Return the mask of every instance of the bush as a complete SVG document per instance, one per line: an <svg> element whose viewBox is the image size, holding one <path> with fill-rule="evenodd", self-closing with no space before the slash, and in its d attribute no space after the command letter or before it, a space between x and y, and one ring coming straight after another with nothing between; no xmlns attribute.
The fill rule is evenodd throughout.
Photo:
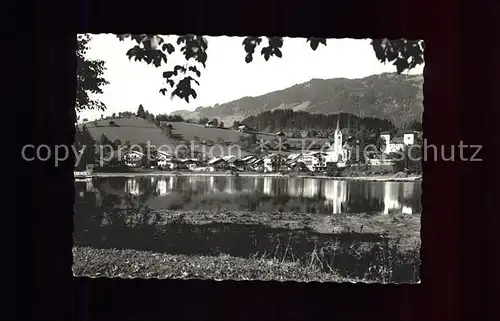
<svg viewBox="0 0 500 321"><path fill-rule="evenodd" d="M331 170L326 173L326 176L331 177L341 177L341 171L337 170Z"/></svg>
<svg viewBox="0 0 500 321"><path fill-rule="evenodd" d="M401 172L397 172L394 176L396 178L404 178L408 176L405 172L399 171Z"/></svg>

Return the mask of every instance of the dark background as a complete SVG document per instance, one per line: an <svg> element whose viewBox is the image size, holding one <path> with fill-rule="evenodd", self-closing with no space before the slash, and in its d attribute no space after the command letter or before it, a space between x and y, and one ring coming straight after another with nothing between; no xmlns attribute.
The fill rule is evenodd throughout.
<svg viewBox="0 0 500 321"><path fill-rule="evenodd" d="M490 319L495 311L493 289L499 289L498 240L495 231L499 221L496 198L498 194L497 125L499 113L498 101L493 94L498 82L498 39L494 23L498 20L497 5L474 1L472 6L454 0L396 1L229 1L223 4L212 1L155 2L69 1L19 2L19 8L8 7L2 47L3 60L4 119L5 141L20 139L5 155L4 175L17 185L7 188L12 194L4 197L3 217L14 221L4 222L3 250L15 257L3 259L4 295L2 314L7 318L60 320L131 319L147 320L160 315L174 319L339 319L352 318L413 320ZM303 37L312 36L344 38L421 38L425 39L424 134L431 144L483 144L482 162L428 162L424 164L422 232L423 247L420 285L303 284L290 282L233 282L73 278L71 268L73 189L72 164L68 163L55 169L51 163L22 162L19 154L21 144L72 144L73 137L77 33L137 33L227 35L239 36L258 35ZM21 165L19 170L10 169L14 163Z"/></svg>

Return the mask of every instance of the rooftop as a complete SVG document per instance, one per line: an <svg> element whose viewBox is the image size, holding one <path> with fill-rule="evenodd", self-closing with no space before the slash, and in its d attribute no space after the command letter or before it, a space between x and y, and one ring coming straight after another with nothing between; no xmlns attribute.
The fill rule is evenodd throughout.
<svg viewBox="0 0 500 321"><path fill-rule="evenodd" d="M392 139L391 139L390 143L396 144L400 144L404 143L404 139L401 137L396 137Z"/></svg>

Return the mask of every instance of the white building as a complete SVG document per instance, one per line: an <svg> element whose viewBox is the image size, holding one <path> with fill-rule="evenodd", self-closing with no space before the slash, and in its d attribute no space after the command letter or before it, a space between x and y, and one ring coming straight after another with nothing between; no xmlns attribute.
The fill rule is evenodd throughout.
<svg viewBox="0 0 500 321"><path fill-rule="evenodd" d="M385 149L384 153L388 154L397 152L403 150L405 146L415 144L417 139L418 132L414 131L406 131L403 135L403 137L395 137L391 139L389 132L381 132L380 136L385 142Z"/></svg>
<svg viewBox="0 0 500 321"><path fill-rule="evenodd" d="M315 171L326 170L326 164L328 157L328 153L312 152L303 155L302 160L310 171Z"/></svg>
<svg viewBox="0 0 500 321"><path fill-rule="evenodd" d="M244 132L250 129L249 128L249 127L245 125L240 125L242 126L238 126L238 132Z"/></svg>
<svg viewBox="0 0 500 321"><path fill-rule="evenodd" d="M158 151L157 154L157 163L158 167L165 169L173 169L175 168L175 164L173 162L173 155L169 153L162 151Z"/></svg>
<svg viewBox="0 0 500 321"><path fill-rule="evenodd" d="M404 133L403 140L405 145L412 145L416 143L418 132L416 131L407 131Z"/></svg>
<svg viewBox="0 0 500 321"><path fill-rule="evenodd" d="M281 166L285 164L286 160L286 158L280 154L273 153L273 154L268 155L263 158L263 166L264 172L274 172L278 171Z"/></svg>
<svg viewBox="0 0 500 321"><path fill-rule="evenodd" d="M338 116L337 120L337 124L336 129L334 133L334 140L333 145L330 146L331 151L334 152L328 157L330 157L330 161L335 162L344 161L346 161L342 159L343 150L342 139L342 134L339 127L339 117Z"/></svg>
<svg viewBox="0 0 500 321"><path fill-rule="evenodd" d="M141 152L133 150L132 150L125 155L125 164L128 166L132 167L137 166L140 161L144 156L145 154Z"/></svg>
<svg viewBox="0 0 500 321"><path fill-rule="evenodd" d="M343 143L343 136L339 126L339 119L338 117L336 129L334 133L334 139L333 143L329 143L329 147L326 153L326 162L337 163L338 166L343 166L349 158L349 149L347 145Z"/></svg>

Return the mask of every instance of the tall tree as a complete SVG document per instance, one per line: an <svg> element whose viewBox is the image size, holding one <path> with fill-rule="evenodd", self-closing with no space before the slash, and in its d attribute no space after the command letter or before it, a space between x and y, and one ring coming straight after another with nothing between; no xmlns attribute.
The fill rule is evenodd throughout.
<svg viewBox="0 0 500 321"><path fill-rule="evenodd" d="M104 79L104 71L106 70L104 61L86 58L85 56L89 48L88 44L92 38L88 35L77 35L77 79L76 98L75 109L77 112L88 109L93 111L94 109L104 111L106 108L105 104L98 100L90 98L89 93L94 94L102 94L103 92L102 87L110 83Z"/></svg>
<svg viewBox="0 0 500 321"><path fill-rule="evenodd" d="M142 104L140 104L137 111L136 115L137 117L145 119L146 117L146 113Z"/></svg>
<svg viewBox="0 0 500 321"><path fill-rule="evenodd" d="M393 165L395 172L408 171L409 173L420 174L422 173L423 166L422 161L422 148L421 141L417 141L414 145L405 146L403 150L395 155L397 156L392 155L395 160Z"/></svg>
<svg viewBox="0 0 500 321"><path fill-rule="evenodd" d="M112 145L112 141L104 134L102 134L99 139L99 144L103 146L106 145Z"/></svg>
<svg viewBox="0 0 500 321"><path fill-rule="evenodd" d="M186 60L186 64L173 66L173 69L164 71L162 75L169 87L158 89L164 95L170 91L171 98L176 96L188 102L190 98L197 99L197 93L192 87L192 83L199 84L197 78L201 77L200 67L206 67L208 42L205 37L193 35L186 35L177 37L176 44ZM424 41L399 39L395 40L381 39L374 39L371 43L377 59L383 63L392 62L398 73L411 69L423 63ZM166 42L162 36L150 34L119 34L118 38L123 41L129 38L136 42L135 46L128 50L126 54L129 58L159 67L167 62L167 56L175 52L176 48L173 43ZM246 53L244 60L248 63L252 63L257 47L262 46L260 53L266 61L273 57L281 58L283 54L281 50L284 41L283 37L267 37L267 47L262 44L263 37L245 37L242 44ZM314 38L306 38L312 50L316 50L320 44L327 45L326 38Z"/></svg>
<svg viewBox="0 0 500 321"><path fill-rule="evenodd" d="M75 146L76 150L82 153L79 164L75 164L76 170L85 170L87 164L95 164L95 147L96 143L92 136L85 125L80 128L76 125L75 142Z"/></svg>

